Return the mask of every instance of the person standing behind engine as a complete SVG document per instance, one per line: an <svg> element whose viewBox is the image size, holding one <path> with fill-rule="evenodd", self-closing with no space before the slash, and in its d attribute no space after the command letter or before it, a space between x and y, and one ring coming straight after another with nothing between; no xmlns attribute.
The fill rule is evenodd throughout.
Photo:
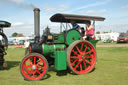
<svg viewBox="0 0 128 85"><path fill-rule="evenodd" d="M30 43L27 39L24 43L24 47L27 48L29 47Z"/></svg>

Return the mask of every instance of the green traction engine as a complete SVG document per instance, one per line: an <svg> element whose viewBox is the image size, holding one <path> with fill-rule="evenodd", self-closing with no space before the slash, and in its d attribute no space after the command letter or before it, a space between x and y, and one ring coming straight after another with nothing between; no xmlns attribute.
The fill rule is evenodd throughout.
<svg viewBox="0 0 128 85"><path fill-rule="evenodd" d="M25 57L23 59L20 66L20 70L23 77L27 80L40 80L44 78L47 73L49 68L52 66L58 71L67 70L67 68L71 72L75 74L85 74L93 70L95 66L96 60L96 49L95 51L97 40L90 39L89 41L85 40L83 40L79 31L71 29L67 30L68 22L69 24L71 20L75 20L78 23L82 23L84 24L90 20L98 21L102 21L106 18L98 17L93 17L76 15L62 14L56 14L54 15L49 19L53 22L61 22L61 27L60 28L61 32L59 33L51 33L49 28L47 27L44 32L42 36L42 40L40 42L40 34L39 15L40 10L37 8L35 9L34 10L34 14L35 30L34 28L35 34L35 42L30 44L26 51ZM62 27L63 25L62 23L66 23L66 26L64 31L62 31Z"/></svg>

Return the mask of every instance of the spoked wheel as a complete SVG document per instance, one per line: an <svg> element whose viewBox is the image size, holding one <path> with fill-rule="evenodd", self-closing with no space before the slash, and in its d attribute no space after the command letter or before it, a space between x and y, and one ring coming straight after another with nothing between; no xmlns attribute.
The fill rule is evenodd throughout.
<svg viewBox="0 0 128 85"><path fill-rule="evenodd" d="M43 78L47 72L48 70L48 63L44 56L41 55L37 53L31 53L30 55L26 55L26 58L25 56L21 63L20 68L21 73L24 78L24 79L29 80L39 80L43 79Z"/></svg>
<svg viewBox="0 0 128 85"><path fill-rule="evenodd" d="M96 61L96 53L95 49L91 43L87 41L84 41L81 40L73 42L68 48L67 51L67 62L68 66L73 73L78 74L84 74L89 72L92 71L93 67L94 68Z"/></svg>

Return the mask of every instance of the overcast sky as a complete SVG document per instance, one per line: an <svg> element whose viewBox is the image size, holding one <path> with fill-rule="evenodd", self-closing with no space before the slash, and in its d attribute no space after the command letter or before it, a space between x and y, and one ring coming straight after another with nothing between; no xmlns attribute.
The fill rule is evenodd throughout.
<svg viewBox="0 0 128 85"><path fill-rule="evenodd" d="M7 35L10 36L15 32L22 33L26 36L32 35L34 30L34 26L33 10L35 7L40 8L41 12L40 13L41 23L40 21L41 27L41 33L44 28L48 26L55 32L58 32L57 25L59 28L59 24L53 23L51 23L49 19L53 14L58 13L62 13L77 14L88 15L97 16L101 16L106 18L107 19L103 22L96 22L96 31L102 31L100 32L106 31L121 32L126 32L127 29L128 31L128 0L0 0L0 8L1 12L0 15L0 20L3 20L8 21L12 23L12 27L4 30Z"/></svg>

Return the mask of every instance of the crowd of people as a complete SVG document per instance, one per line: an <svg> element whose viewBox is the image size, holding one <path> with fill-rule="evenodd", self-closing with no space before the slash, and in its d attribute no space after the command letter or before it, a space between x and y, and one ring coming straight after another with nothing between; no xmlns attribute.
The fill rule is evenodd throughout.
<svg viewBox="0 0 128 85"><path fill-rule="evenodd" d="M72 27L73 29L78 30L81 34L83 38L84 41L85 39L88 40L94 35L94 28L92 24L91 26L91 21L89 21L85 23L86 25L86 29L84 29L84 27L79 26L75 21L71 21Z"/></svg>

